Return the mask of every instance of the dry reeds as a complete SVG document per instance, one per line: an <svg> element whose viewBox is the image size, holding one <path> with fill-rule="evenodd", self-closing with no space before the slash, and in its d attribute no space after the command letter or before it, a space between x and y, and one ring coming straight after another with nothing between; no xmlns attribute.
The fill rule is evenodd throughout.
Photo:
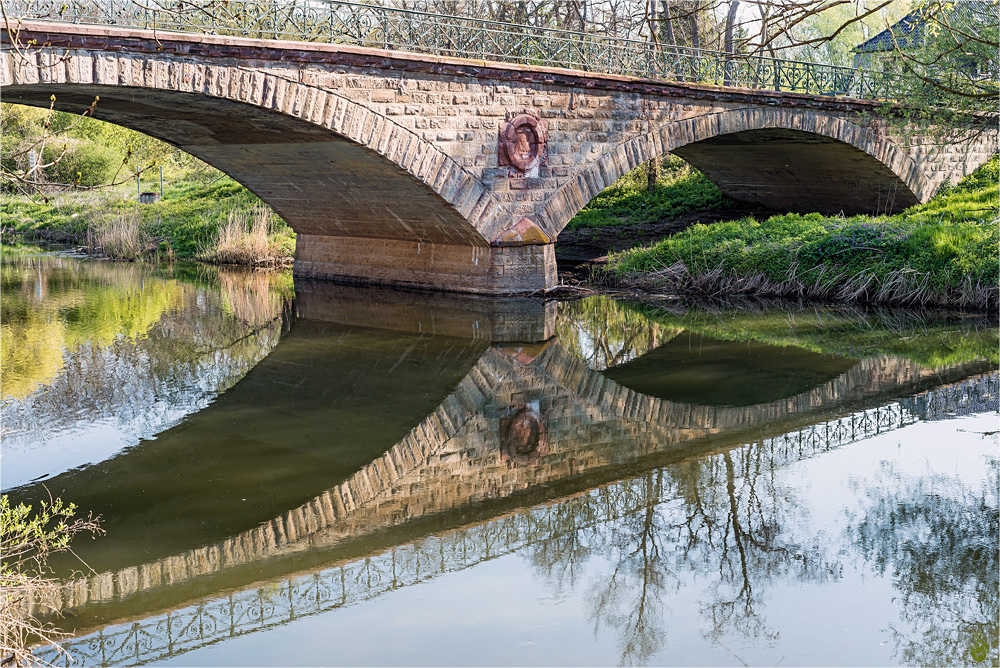
<svg viewBox="0 0 1000 668"><path fill-rule="evenodd" d="M211 246L203 249L198 259L218 264L235 264L249 266L272 266L284 263L285 259L282 255L279 244L271 239L274 226L274 214L265 206L259 205L247 211L236 209L230 210L226 221L219 229L216 238Z"/></svg>
<svg viewBox="0 0 1000 668"><path fill-rule="evenodd" d="M618 277L608 274L594 276L595 281L619 287L713 299L735 296L750 296L758 298L783 298L842 303L868 303L898 306L921 307L968 308L983 310L995 310L1000 302L1000 286L966 280L960 286L944 291L931 286L929 274L906 268L893 271L882 277L869 272L850 274L842 270L828 271L821 265L818 278L807 281L799 277L797 265L793 265L783 281L774 281L763 274L741 275L725 271L722 267L704 271L693 271L683 262L676 263L651 272L639 272Z"/></svg>
<svg viewBox="0 0 1000 668"><path fill-rule="evenodd" d="M142 258L153 251L152 239L143 227L141 215L135 210L119 213L114 219L92 223L88 228L86 246L90 252L100 254L113 259L137 260Z"/></svg>

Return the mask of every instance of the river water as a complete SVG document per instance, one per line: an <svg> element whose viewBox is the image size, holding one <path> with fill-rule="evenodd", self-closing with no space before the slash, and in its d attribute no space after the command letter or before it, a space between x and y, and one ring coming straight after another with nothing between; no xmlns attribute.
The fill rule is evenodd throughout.
<svg viewBox="0 0 1000 668"><path fill-rule="evenodd" d="M997 321L976 315L783 306L712 307L594 297L570 302L488 301L293 281L288 273L236 272L184 265L123 264L5 250L2 277L2 489L15 501L36 502L53 494L101 516L106 535L81 539L50 563L67 586L35 612L56 609L69 656L43 651L56 664L113 665L998 665L998 394Z"/></svg>

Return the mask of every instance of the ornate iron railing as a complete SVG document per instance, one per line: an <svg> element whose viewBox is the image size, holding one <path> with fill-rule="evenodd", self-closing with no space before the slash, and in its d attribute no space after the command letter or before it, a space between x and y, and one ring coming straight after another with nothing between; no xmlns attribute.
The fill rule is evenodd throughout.
<svg viewBox="0 0 1000 668"><path fill-rule="evenodd" d="M692 48L663 46L640 40L503 23L467 17L443 15L339 0L278 2L272 1L222 0L193 2L182 0L2 0L8 19L27 19L300 41L338 43L393 50L668 80L791 92L871 98L888 97L884 78L849 68Z"/></svg>

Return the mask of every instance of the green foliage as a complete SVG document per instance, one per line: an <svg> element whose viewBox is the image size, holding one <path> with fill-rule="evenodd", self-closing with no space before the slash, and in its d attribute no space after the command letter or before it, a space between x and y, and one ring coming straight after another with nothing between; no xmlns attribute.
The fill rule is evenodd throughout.
<svg viewBox="0 0 1000 668"><path fill-rule="evenodd" d="M52 552L63 550L68 547L71 538L68 522L75 516L77 508L72 502L68 504L57 498L50 502L42 501L37 512L32 513L32 506L22 503L16 506L12 506L7 495L1 495L0 500L0 534L4 548L5 559L0 567L0 574L5 581L16 576L18 572L11 566L10 557L15 555L24 558L43 557ZM30 567L37 573L37 562Z"/></svg>
<svg viewBox="0 0 1000 668"><path fill-rule="evenodd" d="M49 180L59 184L69 184L90 187L101 185L111 180L122 165L122 156L106 145L73 138L62 138L46 144L42 152L42 159L46 164L58 160L46 170Z"/></svg>
<svg viewBox="0 0 1000 668"><path fill-rule="evenodd" d="M0 140L2 151L0 163L4 173L23 172L29 168L28 150L33 150L48 163L58 157L66 146L68 150L58 163L44 170L43 180L56 184L73 184L85 187L108 185L117 177L118 181L134 179L135 170L163 166L169 171L180 170L198 173L200 177L218 178L219 173L195 158L176 148L154 138L126 128L85 116L4 103L0 105ZM5 178L4 185L9 190L13 182Z"/></svg>
<svg viewBox="0 0 1000 668"><path fill-rule="evenodd" d="M779 40L777 46L783 46L786 41L795 46L780 51L780 57L789 59L816 62L852 68L854 58L853 49L867 39L894 24L912 9L912 3L907 0L896 0L879 7L878 11L859 20L856 6L850 3L826 3L823 10L809 15L798 24L791 28L787 40ZM824 40L819 42L803 44L812 40Z"/></svg>
<svg viewBox="0 0 1000 668"><path fill-rule="evenodd" d="M144 232L160 246L166 242L165 254L178 258L194 258L215 239L219 226L224 224L232 211L249 212L263 204L256 195L226 176L206 184L200 171L192 175L175 172L173 178L167 177L163 199L153 205L136 205L133 187L105 193L65 193L51 199L49 203L38 202L26 197L4 196L0 201L0 213L7 227L27 239L53 240L81 244L86 242L88 230L122 218L138 216ZM294 250L294 233L281 218L274 217L274 245L290 257Z"/></svg>
<svg viewBox="0 0 1000 668"><path fill-rule="evenodd" d="M970 134L993 131L998 119L996 100L1000 92L997 52L1000 47L1000 20L995 2L970 2L951 0L922 0L914 14L910 29L897 25L883 50L863 54L863 67L885 82L888 100L882 112L907 133L917 130L926 136L931 134L940 142L960 141Z"/></svg>
<svg viewBox="0 0 1000 668"><path fill-rule="evenodd" d="M660 165L657 182L653 192L648 193L646 167L642 166L630 172L599 194L568 223L567 229L576 229L625 223L636 224L655 222L693 212L717 209L735 204L702 174L677 157L672 156Z"/></svg>
<svg viewBox="0 0 1000 668"><path fill-rule="evenodd" d="M771 283L791 282L798 286L815 286L830 290L865 277L882 286L903 275L917 289L940 294L964 288L977 289L985 285L996 301L996 288L1000 283L998 260L999 229L996 223L998 206L998 161L996 157L956 187L948 188L930 202L891 216L826 217L819 214L784 214L761 221L752 218L691 227L648 248L632 249L612 256L608 269L619 277L654 272L682 263L692 273L720 272L729 276L758 276Z"/></svg>
<svg viewBox="0 0 1000 668"><path fill-rule="evenodd" d="M65 635L48 624L40 623L28 610L27 603L41 600L56 593L58 583L46 577L48 556L67 550L73 537L80 532L100 533L99 520L92 517L76 518L77 509L74 504L64 502L59 498L39 503L37 510L23 503L13 507L7 495L0 495L0 543L3 547L3 559L0 565L0 653L4 665L20 665L37 663L29 648L36 643L48 644Z"/></svg>

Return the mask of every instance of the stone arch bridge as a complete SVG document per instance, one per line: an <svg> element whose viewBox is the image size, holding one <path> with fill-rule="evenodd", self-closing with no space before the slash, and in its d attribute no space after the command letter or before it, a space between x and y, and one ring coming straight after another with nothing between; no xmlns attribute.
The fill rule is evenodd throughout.
<svg viewBox="0 0 1000 668"><path fill-rule="evenodd" d="M554 242L565 225L589 200L634 167L670 151L693 164L735 199L791 210L853 213L896 210L929 199L944 180L957 180L976 168L997 149L994 131L963 144L936 148L916 137L903 143L876 114L880 103L839 97L684 83L345 46L22 20L3 31L0 76L5 101L46 107L54 95L61 110L81 112L99 97L94 117L144 132L180 148L229 174L267 202L297 232L296 275L490 294L528 293L552 286L556 280Z"/></svg>

